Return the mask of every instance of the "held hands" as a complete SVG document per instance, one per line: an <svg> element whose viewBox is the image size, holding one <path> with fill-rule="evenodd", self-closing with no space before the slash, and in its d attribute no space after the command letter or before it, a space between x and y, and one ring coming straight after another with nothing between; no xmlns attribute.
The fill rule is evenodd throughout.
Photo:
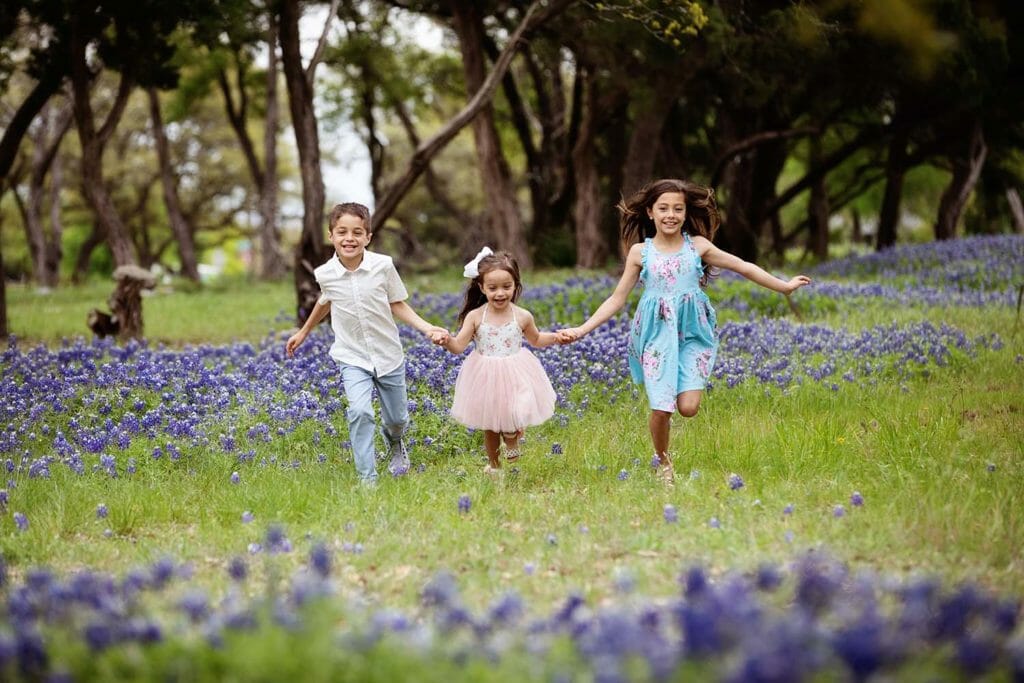
<svg viewBox="0 0 1024 683"><path fill-rule="evenodd" d="M307 335L302 329L291 336L286 343L286 355L289 357L293 357L295 349L297 349L304 341Z"/></svg>
<svg viewBox="0 0 1024 683"><path fill-rule="evenodd" d="M574 342L581 338L583 336L579 329L580 328L568 328L557 331L556 335L557 344L566 344Z"/></svg>
<svg viewBox="0 0 1024 683"><path fill-rule="evenodd" d="M450 338L449 332L443 328L437 326L433 326L428 330L427 335L433 344L444 347L448 342Z"/></svg>
<svg viewBox="0 0 1024 683"><path fill-rule="evenodd" d="M786 283L786 289L782 292L787 296L802 287L811 283L811 279L804 275L799 275L794 277Z"/></svg>

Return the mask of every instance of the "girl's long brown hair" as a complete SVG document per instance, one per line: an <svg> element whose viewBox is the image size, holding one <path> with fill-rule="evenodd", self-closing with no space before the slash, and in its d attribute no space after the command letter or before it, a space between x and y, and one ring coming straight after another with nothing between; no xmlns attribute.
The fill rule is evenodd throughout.
<svg viewBox="0 0 1024 683"><path fill-rule="evenodd" d="M681 193L684 197L686 213L682 229L691 235L700 235L712 242L720 226L721 220L713 189L682 179L659 179L648 183L628 198L623 198L616 206L620 214L620 233L623 243L627 246L656 235L656 228L652 219L647 212L663 193ZM708 278L715 275L714 269L707 268L701 279L701 286L706 285Z"/></svg>
<svg viewBox="0 0 1024 683"><path fill-rule="evenodd" d="M482 289L483 279L487 273L497 270L504 270L512 276L515 287L513 292L512 301L516 303L522 291L522 285L518 263L510 253L504 251L500 251L482 258L478 265L478 275L471 280L467 288L464 304L458 316L458 325L461 326L469 312L482 305L487 301Z"/></svg>

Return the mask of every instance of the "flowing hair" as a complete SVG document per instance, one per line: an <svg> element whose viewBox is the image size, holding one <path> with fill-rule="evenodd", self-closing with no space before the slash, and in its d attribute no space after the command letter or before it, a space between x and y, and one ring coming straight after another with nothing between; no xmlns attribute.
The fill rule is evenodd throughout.
<svg viewBox="0 0 1024 683"><path fill-rule="evenodd" d="M522 285L518 263L512 255L504 250L482 257L478 265L478 275L472 279L467 287L464 304L458 316L458 326L462 324L469 312L482 305L487 301L482 289L483 279L487 273L497 270L504 270L512 276L515 287L513 292L512 301L516 303L522 291Z"/></svg>
<svg viewBox="0 0 1024 683"><path fill-rule="evenodd" d="M687 180L679 179L659 179L648 183L628 198L623 198L616 206L620 214L620 233L623 243L630 245L656 235L656 228L652 219L647 212L663 193L679 193L683 195L686 209L682 230L692 235L700 235L712 242L720 226L721 220L714 194L713 188L702 186ZM718 269L705 266L700 282L701 287L705 286L710 278L717 275Z"/></svg>

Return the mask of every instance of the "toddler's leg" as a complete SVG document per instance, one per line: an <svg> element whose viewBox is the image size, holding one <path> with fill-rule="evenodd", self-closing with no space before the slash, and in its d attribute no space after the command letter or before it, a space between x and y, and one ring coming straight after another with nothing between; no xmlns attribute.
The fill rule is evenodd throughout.
<svg viewBox="0 0 1024 683"><path fill-rule="evenodd" d="M369 372L354 366L341 365L341 372L344 388L348 401L347 416L356 470L360 479L366 481L375 481L377 477L374 454L374 423L375 419L372 398L373 377Z"/></svg>
<svg viewBox="0 0 1024 683"><path fill-rule="evenodd" d="M411 463L402 438L408 425L409 420L407 391L404 362L398 369L378 378L376 382L380 398L384 437L388 445L389 459L388 471L394 475L405 473L410 469Z"/></svg>
<svg viewBox="0 0 1024 683"><path fill-rule="evenodd" d="M501 436L506 448L506 459L510 461L515 461L520 457L521 453L519 443L523 435L523 430L518 430L514 432L502 432Z"/></svg>
<svg viewBox="0 0 1024 683"><path fill-rule="evenodd" d="M484 430L484 438L485 448L489 463L487 470L498 470L501 465L499 457L500 441L500 436L498 432Z"/></svg>

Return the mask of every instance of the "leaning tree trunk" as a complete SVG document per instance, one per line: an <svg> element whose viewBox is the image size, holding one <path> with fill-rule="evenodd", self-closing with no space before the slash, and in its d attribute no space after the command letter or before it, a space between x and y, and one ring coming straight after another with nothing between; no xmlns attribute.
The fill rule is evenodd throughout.
<svg viewBox="0 0 1024 683"><path fill-rule="evenodd" d="M1005 192L1012 216L1014 229L1019 234L1024 234L1024 202L1022 202L1020 195L1016 188L1012 187L1008 187Z"/></svg>
<svg viewBox="0 0 1024 683"><path fill-rule="evenodd" d="M58 218L47 231L43 218L46 195L46 179L50 170L54 168L54 175L51 179L52 201L59 206L59 195L61 180L59 176L59 166L56 162L60 145L71 124L72 114L70 106L63 107L55 112L53 107L48 104L41 111L36 125L30 129L28 134L33 144L27 202L24 222L33 263L36 280L40 286L53 288L58 284L61 249L61 225Z"/></svg>
<svg viewBox="0 0 1024 683"><path fill-rule="evenodd" d="M177 190L177 182L171 165L169 144L161 113L158 95L155 88L150 87L146 90L149 101L153 132L157 153L163 197L173 235L177 242L181 265L181 275L194 282L199 282L200 279L193 233L182 211Z"/></svg>
<svg viewBox="0 0 1024 683"><path fill-rule="evenodd" d="M90 98L90 85L95 78L87 63L87 42L82 34L80 23L86 19L79 17L72 20L70 47L71 57L71 75L74 114L81 147L82 188L87 200L106 236L115 262L118 266L136 263L133 246L126 227L119 215L103 180L103 153L106 144L123 115L134 82L127 70L122 71L116 99L105 121L98 130Z"/></svg>
<svg viewBox="0 0 1024 683"><path fill-rule="evenodd" d="M63 233L63 218L61 202L64 183L64 160L58 153L55 157L51 166L50 177L50 238L47 245L44 263L44 270L47 278L46 285L50 287L56 287L59 282L61 263L63 259L62 237Z"/></svg>
<svg viewBox="0 0 1024 683"><path fill-rule="evenodd" d="M980 121L975 121L968 140L967 154L953 159L953 173L949 184L941 196L935 227L935 238L940 241L955 237L957 225L971 193L976 185L987 155L987 147Z"/></svg>
<svg viewBox="0 0 1024 683"><path fill-rule="evenodd" d="M572 152L575 187L575 202L573 214L576 238L576 265L585 268L597 268L603 266L609 257L609 251L601 227L601 207L605 204L601 201L599 174L596 166L594 145L595 139L594 123L596 116L595 108L597 100L596 86L589 70L583 67L577 77L582 79L583 91L581 101L583 108L576 140Z"/></svg>
<svg viewBox="0 0 1024 683"><path fill-rule="evenodd" d="M494 121L494 109L488 101L472 122L479 172L487 204L487 218L495 245L516 255L521 266L528 267L532 264L532 257L515 196L515 190ZM453 17L453 26L458 37L462 56L467 92L474 93L480 90L484 82L486 73L483 45L485 41L484 26L480 8L476 0L452 0L450 4Z"/></svg>
<svg viewBox="0 0 1024 683"><path fill-rule="evenodd" d="M325 192L320 165L320 155L317 122L313 101L313 78L321 49L319 48L307 68L303 68L300 50L299 20L301 11L298 0L283 0L280 5L279 40L281 47L281 59L289 96L290 112L298 150L304 210L301 236L296 249L294 274L297 299L297 317L300 324L312 310L320 293L312 272L324 259L324 229L323 222ZM328 26L337 10L338 0L333 1L327 20Z"/></svg>

